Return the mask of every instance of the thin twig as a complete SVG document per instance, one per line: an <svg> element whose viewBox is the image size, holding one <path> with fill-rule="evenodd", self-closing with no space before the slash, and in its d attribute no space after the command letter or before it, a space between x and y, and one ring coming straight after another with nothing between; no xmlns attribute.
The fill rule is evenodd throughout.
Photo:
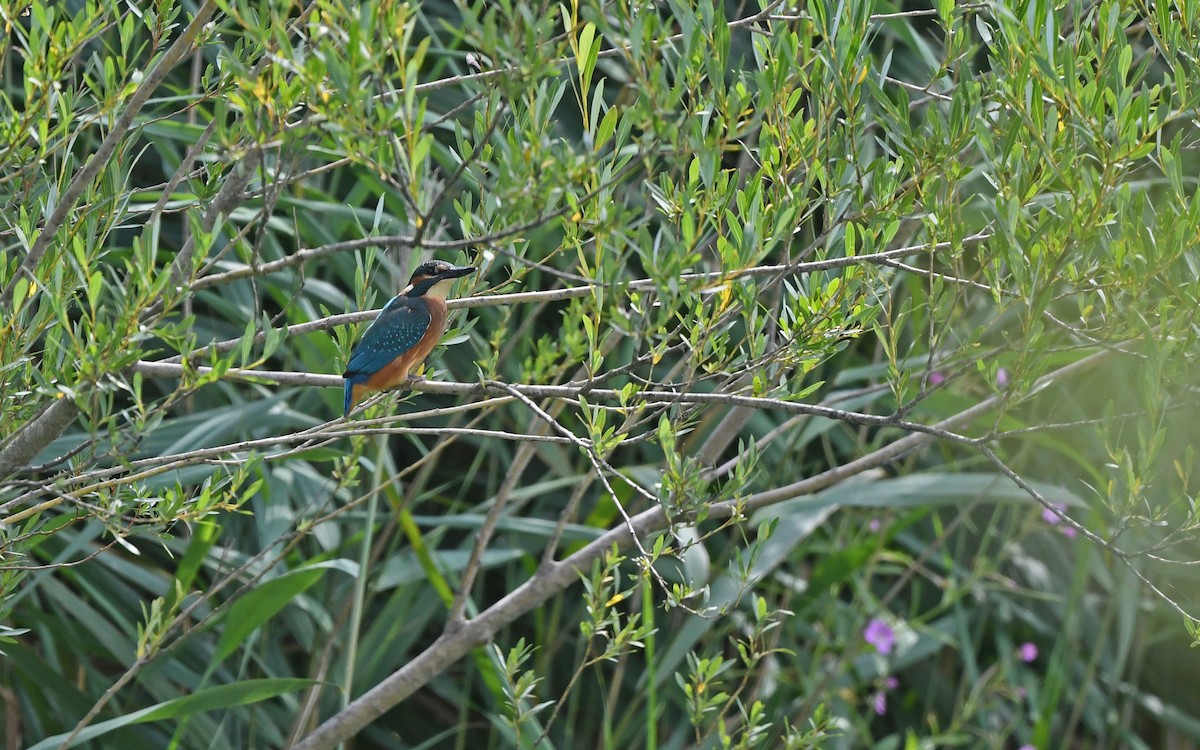
<svg viewBox="0 0 1200 750"><path fill-rule="evenodd" d="M406 388L427 393L458 396L515 393L531 398L553 398L577 400L580 395L601 400L621 402L623 398L634 403L657 402L669 404L692 404L738 406L812 415L874 427L895 428L913 432L927 432L935 436L971 445L975 440L926 425L889 416L876 415L782 399L722 393L701 393L647 389L628 394L617 390L593 388L588 385L518 385L493 382L472 383L415 379L405 384ZM340 376L306 373L248 370L230 368L224 372L223 379L273 383L284 385L344 388L344 380ZM132 366L132 371L160 377L180 377L184 371L183 365L160 362L139 361ZM210 367L193 367L188 370L201 375L213 372Z"/></svg>

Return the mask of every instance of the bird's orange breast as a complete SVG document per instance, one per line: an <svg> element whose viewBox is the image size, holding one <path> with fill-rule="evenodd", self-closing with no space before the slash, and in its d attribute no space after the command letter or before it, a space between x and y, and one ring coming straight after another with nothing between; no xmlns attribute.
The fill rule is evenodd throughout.
<svg viewBox="0 0 1200 750"><path fill-rule="evenodd" d="M410 372L426 358L438 342L445 329L447 308L443 299L431 298L426 300L430 315L430 323L421 339L411 348L396 358L390 363L369 377L363 386L354 386L356 390L361 387L363 396L370 392L386 390L406 383ZM362 397L355 393L355 403Z"/></svg>

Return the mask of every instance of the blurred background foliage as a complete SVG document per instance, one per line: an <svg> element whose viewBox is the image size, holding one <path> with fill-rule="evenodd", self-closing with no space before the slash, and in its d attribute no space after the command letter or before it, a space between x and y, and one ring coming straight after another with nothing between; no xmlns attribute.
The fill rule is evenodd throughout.
<svg viewBox="0 0 1200 750"><path fill-rule="evenodd" d="M1185 748L1200 745L1200 704L1195 696L1196 376L1200 204L1195 187L1200 13L1193 2L864 2L465 2L3 0L0 12L0 722L4 747L289 747L439 640L455 613L505 612L488 644L418 680L410 696L359 733L353 747L794 747ZM379 399L349 424L339 419L341 370L365 319L404 284L414 264L431 256L479 266L425 377L462 386ZM570 585L530 607L504 599L553 558L575 563ZM565 387L560 393L511 392L496 383ZM618 552L627 514L647 524Z"/></svg>

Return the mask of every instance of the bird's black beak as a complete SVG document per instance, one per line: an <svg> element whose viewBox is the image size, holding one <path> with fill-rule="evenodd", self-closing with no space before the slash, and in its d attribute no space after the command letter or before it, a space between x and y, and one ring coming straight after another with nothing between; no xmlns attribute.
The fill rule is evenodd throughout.
<svg viewBox="0 0 1200 750"><path fill-rule="evenodd" d="M453 267L441 272L437 275L439 279L450 279L462 277L471 274L477 270L475 267L467 266L461 267Z"/></svg>

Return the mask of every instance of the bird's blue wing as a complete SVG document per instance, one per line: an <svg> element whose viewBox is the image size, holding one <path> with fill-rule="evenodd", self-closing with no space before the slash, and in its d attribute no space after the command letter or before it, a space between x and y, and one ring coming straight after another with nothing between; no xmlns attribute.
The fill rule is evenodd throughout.
<svg viewBox="0 0 1200 750"><path fill-rule="evenodd" d="M390 300L378 317L373 322L352 352L344 377L365 382L367 378L385 367L396 358L417 344L427 331L431 321L431 317L426 307L419 301L403 296L398 296Z"/></svg>

